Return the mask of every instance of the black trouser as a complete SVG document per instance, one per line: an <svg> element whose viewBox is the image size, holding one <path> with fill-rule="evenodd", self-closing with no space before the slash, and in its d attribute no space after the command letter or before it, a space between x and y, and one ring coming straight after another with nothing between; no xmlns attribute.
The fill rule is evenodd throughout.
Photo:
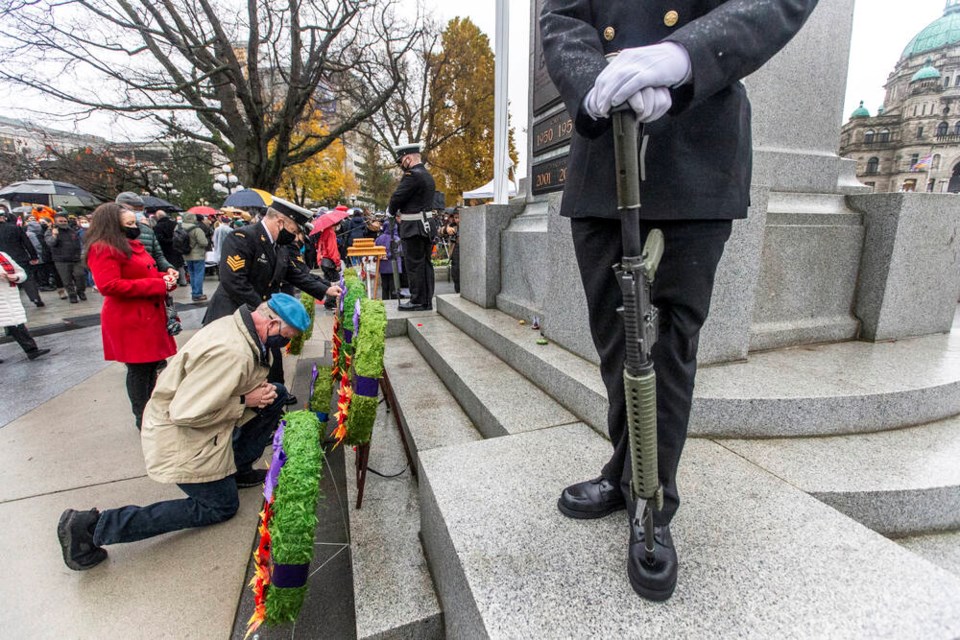
<svg viewBox="0 0 960 640"><path fill-rule="evenodd" d="M382 300L389 300L399 296L395 286L393 273L380 273Z"/></svg>
<svg viewBox="0 0 960 640"><path fill-rule="evenodd" d="M162 360L157 362L139 363L127 363L126 386L137 428L141 428L144 409L151 395L156 383L158 373L166 361Z"/></svg>
<svg viewBox="0 0 960 640"><path fill-rule="evenodd" d="M456 293L460 293L460 252L459 241L455 241L454 247L451 255L450 264L450 272L454 287Z"/></svg>
<svg viewBox="0 0 960 640"><path fill-rule="evenodd" d="M37 344L30 334L25 324L20 324L13 326L8 326L4 327L6 335L13 337L25 353L29 354L38 350Z"/></svg>
<svg viewBox="0 0 960 640"><path fill-rule="evenodd" d="M284 384L284 374L282 358L283 354L283 348L277 347L269 347L271 361L267 379L268 382L279 384Z"/></svg>
<svg viewBox="0 0 960 640"><path fill-rule="evenodd" d="M29 300L35 303L41 300L38 281L32 277L28 277L26 281L17 284L18 288L26 293ZM35 267L31 264L28 268L33 272ZM34 275L32 273L28 275Z"/></svg>
<svg viewBox="0 0 960 640"><path fill-rule="evenodd" d="M678 221L641 223L643 239L650 228L660 228L665 235L665 249L652 289L652 301L659 310L659 336L652 352L656 375L658 434L659 478L664 490L664 509L655 516L656 525L668 524L679 507L676 471L685 441L694 385L699 332L708 314L716 269L732 227L730 220L715 221ZM617 312L623 298L612 268L622 257L620 221L595 218L571 219L572 233L580 272L587 300L591 334L601 360L601 375L609 397L608 430L614 449L612 456L601 472L603 476L620 484L632 518L635 506L630 494L631 463L628 451L623 373L625 341L623 323Z"/></svg>
<svg viewBox="0 0 960 640"><path fill-rule="evenodd" d="M434 291L434 271L431 258L432 241L424 236L415 236L403 239L404 270L408 273L410 293L410 304L427 306L431 307Z"/></svg>
<svg viewBox="0 0 960 640"><path fill-rule="evenodd" d="M55 262L55 266L58 273L67 290L69 296L75 297L79 294L84 294L86 286L86 277L83 262Z"/></svg>

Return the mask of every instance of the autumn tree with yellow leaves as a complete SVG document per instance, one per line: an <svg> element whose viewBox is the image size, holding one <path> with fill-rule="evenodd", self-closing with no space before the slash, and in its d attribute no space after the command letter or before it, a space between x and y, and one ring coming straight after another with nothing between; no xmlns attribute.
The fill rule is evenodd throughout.
<svg viewBox="0 0 960 640"><path fill-rule="evenodd" d="M277 191L279 196L287 198L302 206L313 205L321 205L332 206L343 202L348 194L356 193L358 186L355 178L346 166L346 151L342 139L337 139L302 163L285 168L281 176ZM312 117L300 123L292 140L292 149L311 144L311 140L320 139L329 135L329 128L324 124L322 110L314 108Z"/></svg>

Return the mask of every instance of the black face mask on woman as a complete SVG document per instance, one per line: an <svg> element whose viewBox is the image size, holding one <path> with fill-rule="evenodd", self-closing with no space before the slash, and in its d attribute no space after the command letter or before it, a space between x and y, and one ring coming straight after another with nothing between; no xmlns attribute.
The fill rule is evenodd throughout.
<svg viewBox="0 0 960 640"><path fill-rule="evenodd" d="M137 227L124 227L124 233L128 239L133 240L137 239L141 235L141 230Z"/></svg>

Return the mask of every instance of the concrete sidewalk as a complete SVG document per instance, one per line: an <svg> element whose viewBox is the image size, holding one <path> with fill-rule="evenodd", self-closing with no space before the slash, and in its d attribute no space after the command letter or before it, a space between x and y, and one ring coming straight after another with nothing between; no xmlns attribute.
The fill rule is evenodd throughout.
<svg viewBox="0 0 960 640"><path fill-rule="evenodd" d="M104 364L96 350L100 331L92 329L62 334L76 336L88 331L86 359L100 362L101 369L0 428L0 468L4 469L4 481L0 487L0 517L8 526L9 536L3 555L6 576L0 588L0 636L12 638L226 638L230 635L255 534L263 494L257 489L242 490L240 511L233 519L220 525L174 533L135 543L109 546L110 560L87 572L75 572L64 566L56 534L57 519L64 508L111 508L183 497L176 485L163 485L147 479L140 445L125 390L125 368L117 363ZM29 393L32 382L19 379L7 386L6 392L14 397ZM285 367L288 385L293 386L297 358L289 355ZM321 329L311 342L322 342L330 334ZM189 336L187 330L177 338L181 345Z"/></svg>

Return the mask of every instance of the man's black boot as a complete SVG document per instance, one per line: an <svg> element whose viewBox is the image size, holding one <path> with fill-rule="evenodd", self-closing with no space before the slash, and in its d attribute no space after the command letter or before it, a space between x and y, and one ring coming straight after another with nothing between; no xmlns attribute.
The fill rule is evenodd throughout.
<svg viewBox="0 0 960 640"><path fill-rule="evenodd" d="M426 305L407 303L401 303L397 306L399 311L419 311L428 310Z"/></svg>
<svg viewBox="0 0 960 640"><path fill-rule="evenodd" d="M561 512L568 517L578 519L587 519L600 518L625 508L625 502L619 485L602 476L595 479L582 482L572 485L564 489L558 501L558 507Z"/></svg>
<svg viewBox="0 0 960 640"><path fill-rule="evenodd" d="M631 539L628 554L627 572L632 587L637 594L646 599L654 601L665 601L671 597L676 586L678 570L678 559L668 524L655 527L653 559L650 563L646 556L643 527L632 526Z"/></svg>
<svg viewBox="0 0 960 640"><path fill-rule="evenodd" d="M94 544L93 534L100 515L96 508L88 511L79 511L68 509L62 513L58 525L57 532L65 564L70 568L77 571L90 569L105 560L108 554L105 549Z"/></svg>
<svg viewBox="0 0 960 640"><path fill-rule="evenodd" d="M264 482L267 475L267 470L263 469L249 469L244 471L237 471L235 475L235 480L238 488L249 488L261 486Z"/></svg>

